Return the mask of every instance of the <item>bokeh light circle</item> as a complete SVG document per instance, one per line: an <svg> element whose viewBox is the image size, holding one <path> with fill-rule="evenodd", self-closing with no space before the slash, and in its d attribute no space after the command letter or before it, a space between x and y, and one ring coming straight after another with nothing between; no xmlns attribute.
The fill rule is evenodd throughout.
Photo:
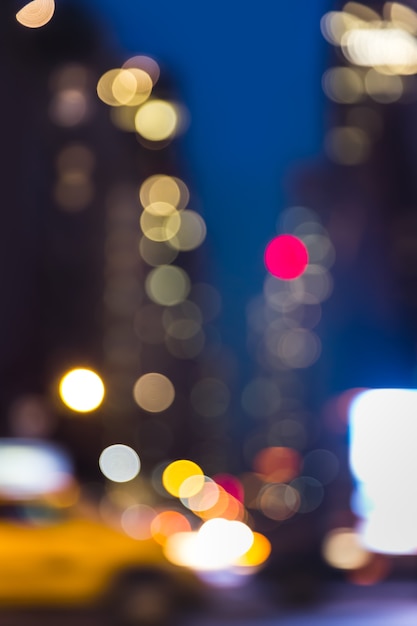
<svg viewBox="0 0 417 626"><path fill-rule="evenodd" d="M55 4L54 0L33 0L26 4L16 13L16 18L19 23L29 28L38 28L48 23L51 19L55 10Z"/></svg>
<svg viewBox="0 0 417 626"><path fill-rule="evenodd" d="M165 469L162 475L162 483L167 492L176 497L180 497L180 490L182 497L190 497L196 494L204 486L204 475L202 469L195 462L185 459L180 459L169 464ZM194 481L190 490L184 493L184 486L181 490L183 483L184 483L188 478L197 476L201 477L199 481Z"/></svg>
<svg viewBox="0 0 417 626"><path fill-rule="evenodd" d="M187 273L180 267L169 265L163 265L151 270L148 275L145 282L145 287L148 297L156 303L165 306L171 306L176 305L184 301L187 297L190 290L190 280Z"/></svg>
<svg viewBox="0 0 417 626"><path fill-rule="evenodd" d="M169 537L176 533L183 532L191 532L191 525L187 518L180 512L173 510L166 510L157 514L157 515L153 520L151 524L151 530L153 539L161 545L165 545Z"/></svg>
<svg viewBox="0 0 417 626"><path fill-rule="evenodd" d="M359 535L354 529L341 527L342 528L336 528L328 532L323 542L322 549L322 553L325 561L333 567L344 570L355 570L365 566L371 561L371 553L364 548L361 544Z"/></svg>
<svg viewBox="0 0 417 626"><path fill-rule="evenodd" d="M175 389L171 381L165 376L159 373L152 372L143 375L135 383L133 391L134 398L137 404L143 409L148 412L155 413L164 411L173 403L175 396Z"/></svg>
<svg viewBox="0 0 417 626"><path fill-rule="evenodd" d="M63 403L68 407L74 411L83 413L92 411L98 408L102 403L105 393L105 387L100 377L94 371L84 368L76 368L64 375L59 384L59 394Z"/></svg>
<svg viewBox="0 0 417 626"><path fill-rule="evenodd" d="M305 270L308 264L308 252L304 243L298 238L292 235L279 235L269 242L265 250L264 259L267 270L274 276L283 280L292 280L301 276Z"/></svg>
<svg viewBox="0 0 417 626"><path fill-rule="evenodd" d="M161 141L174 137L178 123L178 113L175 106L171 103L163 100L156 100L150 100L141 106L138 110L135 117L135 122L136 130L141 136L150 141Z"/></svg>
<svg viewBox="0 0 417 626"><path fill-rule="evenodd" d="M141 464L138 454L129 446L122 444L114 444L104 449L99 458L99 467L105 477L114 482L127 482L136 477L140 470Z"/></svg>

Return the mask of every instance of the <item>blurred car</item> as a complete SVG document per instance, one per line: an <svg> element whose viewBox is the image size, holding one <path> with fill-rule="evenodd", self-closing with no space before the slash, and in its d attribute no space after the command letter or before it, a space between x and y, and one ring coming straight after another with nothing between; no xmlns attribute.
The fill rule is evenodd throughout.
<svg viewBox="0 0 417 626"><path fill-rule="evenodd" d="M63 500L75 486L69 460L61 450L53 445L29 440L0 440L0 549L1 553L0 582L0 609L96 607L105 612L106 618L118 624L160 624L169 620L174 612L201 598L201 585L191 572L167 562L160 547L153 539L137 540L99 521L82 516L74 508L62 506Z"/></svg>

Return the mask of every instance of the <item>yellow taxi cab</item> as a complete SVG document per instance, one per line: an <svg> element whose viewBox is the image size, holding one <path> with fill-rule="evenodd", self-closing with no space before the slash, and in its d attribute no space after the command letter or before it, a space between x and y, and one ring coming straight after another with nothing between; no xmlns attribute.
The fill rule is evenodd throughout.
<svg viewBox="0 0 417 626"><path fill-rule="evenodd" d="M153 539L137 540L100 521L83 516L75 511L51 504L58 495L66 493L75 485L69 461L61 450L49 443L13 439L0 441L0 609L43 607L97 607L106 609L106 616L113 616L116 624L159 624L170 618L171 612L183 603L193 602L200 594L200 586L191 572L168 563L160 546Z"/></svg>

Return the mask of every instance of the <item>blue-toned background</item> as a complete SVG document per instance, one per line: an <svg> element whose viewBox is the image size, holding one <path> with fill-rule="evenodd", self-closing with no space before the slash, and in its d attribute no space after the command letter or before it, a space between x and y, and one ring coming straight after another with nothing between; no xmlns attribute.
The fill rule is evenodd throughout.
<svg viewBox="0 0 417 626"><path fill-rule="evenodd" d="M221 289L224 304L222 319L227 336L225 342L241 346L244 341L245 326L244 311L248 298L261 291L264 274L263 253L265 244L275 234L277 215L291 200L285 189L287 174L301 162L316 157L321 149L324 113L324 99L321 89L321 75L326 63L328 48L320 33L320 19L329 6L329 0L291 0L262 0L256 4L217 0L204 4L187 0L142 2L138 0L89 0L94 11L102 16L112 44L123 54L147 54L154 57L169 74L178 95L190 112L191 123L183 139L182 164L208 226L208 260L213 282Z"/></svg>

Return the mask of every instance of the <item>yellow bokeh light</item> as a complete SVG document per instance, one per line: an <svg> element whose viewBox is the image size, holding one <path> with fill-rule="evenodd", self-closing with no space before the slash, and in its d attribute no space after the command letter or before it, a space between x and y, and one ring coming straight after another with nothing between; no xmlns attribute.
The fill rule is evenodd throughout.
<svg viewBox="0 0 417 626"><path fill-rule="evenodd" d="M152 90L152 81L150 76L143 70L135 68L129 69L121 69L115 76L112 83L111 88L113 96L120 105L131 106L138 106L148 99Z"/></svg>
<svg viewBox="0 0 417 626"><path fill-rule="evenodd" d="M257 567L264 563L270 555L272 547L270 541L262 534L258 532L254 532L253 535L254 540L252 545L247 552L246 552L234 563L236 566L249 567Z"/></svg>
<svg viewBox="0 0 417 626"><path fill-rule="evenodd" d="M141 136L150 141L163 141L172 138L175 134L179 123L177 108L171 103L164 100L154 99L147 102L138 109L135 119L136 130Z"/></svg>
<svg viewBox="0 0 417 626"><path fill-rule="evenodd" d="M135 401L140 407L149 412L154 413L160 412L166 410L173 403L175 396L175 390L171 381L165 376L159 373L152 372L145 374L138 379L134 386L133 393Z"/></svg>
<svg viewBox="0 0 417 626"><path fill-rule="evenodd" d="M136 81L135 77L131 71L127 70L120 70L115 76L111 86L112 93L117 102L122 105L127 105L132 99L135 93L136 89Z"/></svg>
<svg viewBox="0 0 417 626"><path fill-rule="evenodd" d="M175 206L168 202L159 200L152 202L145 207L145 211L154 216L169 217L177 212Z"/></svg>
<svg viewBox="0 0 417 626"><path fill-rule="evenodd" d="M106 104L110 106L120 106L120 104L116 98L113 93L113 85L114 81L118 75L121 71L120 67L106 71L100 78L97 84L97 93L100 99Z"/></svg>
<svg viewBox="0 0 417 626"><path fill-rule="evenodd" d="M74 411L83 413L92 411L98 408L101 404L104 398L105 392L105 388L100 376L90 369L82 368L76 368L64 375L59 384L59 392L62 402L67 406Z"/></svg>
<svg viewBox="0 0 417 626"><path fill-rule="evenodd" d="M180 189L174 177L163 175L154 175L145 180L142 184L140 190L140 199L143 206L145 208L150 204L154 202L165 202L177 208L180 198Z"/></svg>
<svg viewBox="0 0 417 626"><path fill-rule="evenodd" d="M143 234L149 239L156 242L163 242L168 241L178 233L181 225L181 217L179 212L173 206L162 202L157 203L153 203L146 208L142 213L140 219L140 224Z"/></svg>
<svg viewBox="0 0 417 626"><path fill-rule="evenodd" d="M190 281L187 273L177 266L163 265L151 270L147 277L145 285L146 293L155 303L167 306L172 306L178 304L186 299L190 289Z"/></svg>
<svg viewBox="0 0 417 626"><path fill-rule="evenodd" d="M118 68L110 69L101 76L97 84L97 94L102 101L112 107L136 107L144 103L150 96L152 89L152 80L148 73L142 69L132 67L128 69L124 68ZM134 124L132 130L136 130Z"/></svg>
<svg viewBox="0 0 417 626"><path fill-rule="evenodd" d="M204 484L204 477L203 470L193 461L181 459L170 463L165 469L162 476L162 484L167 492L176 497L180 497L181 487L186 480L195 476L201 478L193 482L186 494L184 492L184 487L181 496L184 497L190 497L196 494L201 489Z"/></svg>
<svg viewBox="0 0 417 626"><path fill-rule="evenodd" d="M187 205L189 200L189 191L185 183L177 177L160 174L156 174L148 178L142 183L139 194L142 205L145 208L154 202L161 201L170 204L180 211L184 209Z"/></svg>
<svg viewBox="0 0 417 626"><path fill-rule="evenodd" d="M54 14L55 8L55 4L54 0L34 0L27 4L17 12L16 17L17 21L28 28L38 28L48 23Z"/></svg>
<svg viewBox="0 0 417 626"><path fill-rule="evenodd" d="M181 251L189 251L196 248L202 244L206 236L206 224L202 217L197 213L190 210L186 210L181 213L181 221L179 229L175 235L169 239L168 243L175 249Z"/></svg>

